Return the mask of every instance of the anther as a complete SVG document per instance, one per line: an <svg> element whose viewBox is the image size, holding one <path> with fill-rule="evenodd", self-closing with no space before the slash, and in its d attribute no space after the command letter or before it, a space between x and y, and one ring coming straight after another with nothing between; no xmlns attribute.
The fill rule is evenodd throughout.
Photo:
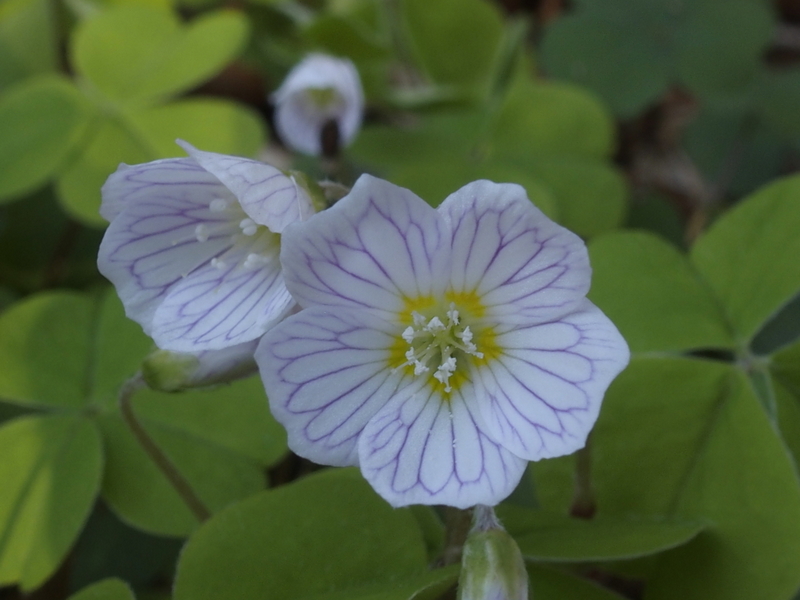
<svg viewBox="0 0 800 600"><path fill-rule="evenodd" d="M450 392L452 388L449 383L449 379L456 369L456 361L455 357L448 357L437 369L436 374L435 372L433 377L445 385L445 391Z"/></svg>
<svg viewBox="0 0 800 600"><path fill-rule="evenodd" d="M257 231L257 224L253 220L249 218L245 218L238 224L244 234L245 235L250 236L254 235Z"/></svg>
<svg viewBox="0 0 800 600"><path fill-rule="evenodd" d="M455 303L451 303L448 312L447 310L447 314L449 321L449 325L458 325L460 320L458 311L455 307Z"/></svg>
<svg viewBox="0 0 800 600"><path fill-rule="evenodd" d="M430 320L425 328L427 331L432 332L442 331L445 329L445 325L442 322L437 315L430 319Z"/></svg>
<svg viewBox="0 0 800 600"><path fill-rule="evenodd" d="M243 264L243 268L254 268L262 266L268 262L268 259L264 256L259 254L253 253L249 253L246 258Z"/></svg>
<svg viewBox="0 0 800 600"><path fill-rule="evenodd" d="M202 243L207 241L209 237L209 232L207 226L204 224L198 224L195 229L195 236L198 241Z"/></svg>
<svg viewBox="0 0 800 600"><path fill-rule="evenodd" d="M212 258L210 262L211 266L219 270L223 270L226 266L225 262L215 257L216 258Z"/></svg>
<svg viewBox="0 0 800 600"><path fill-rule="evenodd" d="M219 198L215 198L210 202L209 207L212 212L222 212L226 210L229 205L229 201Z"/></svg>

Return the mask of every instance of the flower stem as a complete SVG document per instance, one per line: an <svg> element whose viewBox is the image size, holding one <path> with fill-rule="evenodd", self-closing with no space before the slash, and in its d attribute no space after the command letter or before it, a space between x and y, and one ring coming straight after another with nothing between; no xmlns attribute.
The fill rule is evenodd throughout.
<svg viewBox="0 0 800 600"><path fill-rule="evenodd" d="M445 545L441 560L442 566L460 563L464 544L471 527L472 521L472 509L460 509L448 506L444 508L445 532Z"/></svg>
<svg viewBox="0 0 800 600"><path fill-rule="evenodd" d="M476 505L473 510L473 520L472 527L473 531L487 531L493 529L502 529L502 526L494 511L493 507L485 505Z"/></svg>
<svg viewBox="0 0 800 600"><path fill-rule="evenodd" d="M201 524L211 517L211 513L188 482L170 459L155 442L137 418L131 403L133 395L140 389L146 387L140 371L123 384L119 393L118 404L123 419L142 448L173 487L179 496Z"/></svg>
<svg viewBox="0 0 800 600"><path fill-rule="evenodd" d="M587 441L584 447L576 452L576 463L574 479L574 489L572 503L570 509L570 515L577 518L587 519L591 519L594 515L596 511L596 502L591 481L591 436Z"/></svg>

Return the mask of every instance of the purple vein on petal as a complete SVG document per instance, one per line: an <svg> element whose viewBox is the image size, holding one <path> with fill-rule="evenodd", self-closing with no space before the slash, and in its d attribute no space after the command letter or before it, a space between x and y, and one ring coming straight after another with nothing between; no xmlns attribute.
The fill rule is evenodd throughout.
<svg viewBox="0 0 800 600"><path fill-rule="evenodd" d="M443 257L448 251L441 247L442 230L435 213L429 206L408 208L404 213L403 203L390 208L386 198L374 194L358 195L358 183L351 194L325 213L316 216L301 227L291 228L284 237L284 248L281 258L289 275L287 285L302 305L320 304L367 307L393 312L402 307L403 297L430 293L433 286L441 280ZM426 210L427 220L415 214L419 210Z"/></svg>
<svg viewBox="0 0 800 600"><path fill-rule="evenodd" d="M256 356L275 417L288 428L290 447L300 455L329 464L358 464L356 441L364 426L380 407L384 405L401 384L401 376L387 367L388 347L393 338L384 331L387 327L375 315L341 309L335 315L322 308L312 308L290 317L267 333L259 346Z"/></svg>
<svg viewBox="0 0 800 600"><path fill-rule="evenodd" d="M367 425L359 445L362 469L373 486L392 504L398 506L416 503L433 504L445 502L450 505L466 507L479 503L495 503L510 492L517 483L524 469L525 461L513 455L489 439L481 430L481 425L462 399L454 398L451 404L446 403L434 392L418 393L395 398Z"/></svg>

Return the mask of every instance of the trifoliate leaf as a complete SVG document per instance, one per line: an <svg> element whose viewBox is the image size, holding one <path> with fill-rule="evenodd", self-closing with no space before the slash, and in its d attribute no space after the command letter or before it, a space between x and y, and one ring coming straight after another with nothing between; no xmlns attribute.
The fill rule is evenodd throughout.
<svg viewBox="0 0 800 600"><path fill-rule="evenodd" d="M247 21L240 13L229 11L208 13L183 26L176 16L162 10L140 5L128 5L109 8L81 24L75 34L72 59L78 73L90 81L99 92L112 101L128 105L150 104L187 90L211 77L235 57L245 41L248 33Z"/></svg>
<svg viewBox="0 0 800 600"><path fill-rule="evenodd" d="M222 511L200 528L187 543L179 562L174 591L175 600L231 599L273 597L288 600L312 598L356 598L360 587L372 586L370 598L393 599L405 596L375 594L375 587L386 584L388 590L399 587L409 578L424 577L427 570L425 545L415 519L407 509L393 509L374 492L358 473L348 469L323 472L249 498Z"/></svg>
<svg viewBox="0 0 800 600"><path fill-rule="evenodd" d="M691 259L717 296L741 344L746 345L764 324L800 291L800 238L797 234L800 229L800 177L788 177L765 187L745 199L715 222L705 235L698 240L692 249Z"/></svg>
<svg viewBox="0 0 800 600"><path fill-rule="evenodd" d="M0 98L0 202L12 200L44 184L62 164L84 135L92 114L92 108L83 95L66 79L54 76L41 76L24 82L10 89Z"/></svg>
<svg viewBox="0 0 800 600"><path fill-rule="evenodd" d="M3 492L0 496L0 585L18 584L25 591L39 587L58 567L74 542L89 515L98 491L103 465L101 442L96 428L85 417L77 416L26 416L7 422L0 430L0 476Z"/></svg>

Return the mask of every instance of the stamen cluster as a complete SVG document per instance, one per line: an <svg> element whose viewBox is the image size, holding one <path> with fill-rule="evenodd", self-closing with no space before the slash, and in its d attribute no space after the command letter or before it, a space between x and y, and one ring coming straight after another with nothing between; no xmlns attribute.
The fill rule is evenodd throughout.
<svg viewBox="0 0 800 600"><path fill-rule="evenodd" d="M413 323L403 331L402 338L410 345L405 354L406 361L402 366L413 366L415 376L431 371L432 366L436 365L433 377L443 384L446 392L452 391L450 379L457 369L458 354L463 353L483 359L483 353L477 351L477 346L472 342L473 334L469 326L464 326L454 303L451 303L446 314L446 323L436 315L429 319L417 311L411 313Z"/></svg>
<svg viewBox="0 0 800 600"><path fill-rule="evenodd" d="M201 243L207 242L211 236L219 234L230 234L232 246L244 243L250 245L252 250L264 245L256 243L263 234L269 234L268 228L258 224L243 211L237 202L220 198L214 198L209 204L209 210L213 213L224 215L229 219L216 226L209 227L208 223L201 223L196 226L194 232L196 240ZM263 251L248 253L240 263L244 269L250 269L262 267L270 260ZM222 271L229 266L223 257L213 257L210 261L211 266ZM232 227L232 222L236 222L236 227Z"/></svg>

